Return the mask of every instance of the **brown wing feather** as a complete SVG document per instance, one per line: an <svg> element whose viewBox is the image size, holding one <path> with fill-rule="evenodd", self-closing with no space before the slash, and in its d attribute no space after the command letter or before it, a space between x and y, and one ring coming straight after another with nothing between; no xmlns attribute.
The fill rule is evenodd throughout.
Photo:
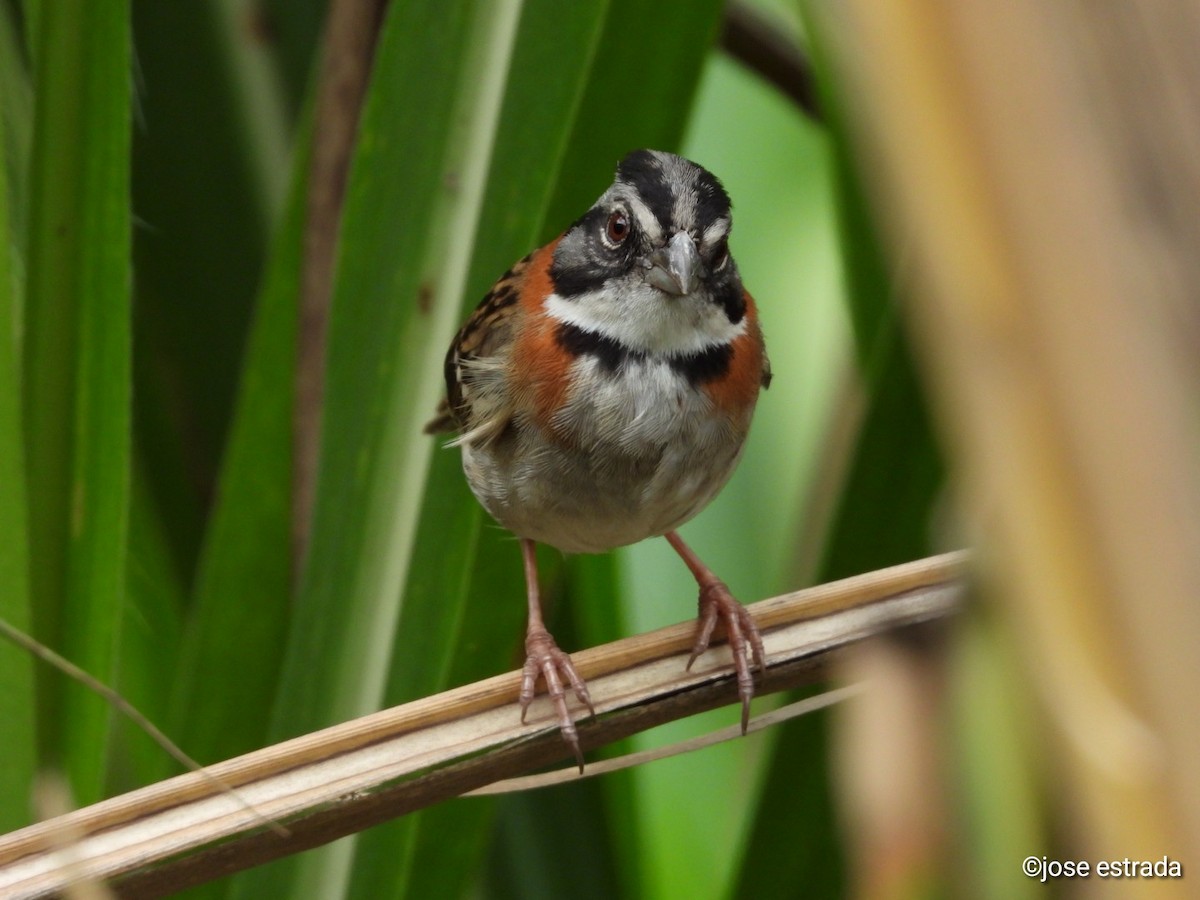
<svg viewBox="0 0 1200 900"><path fill-rule="evenodd" d="M446 397L440 402L434 418L424 426L426 434L470 430L478 425L472 415L470 389L473 365L501 354L512 341L511 317L516 312L522 284L533 253L519 261L501 276L480 302L454 338L445 358L444 369L447 391Z"/></svg>

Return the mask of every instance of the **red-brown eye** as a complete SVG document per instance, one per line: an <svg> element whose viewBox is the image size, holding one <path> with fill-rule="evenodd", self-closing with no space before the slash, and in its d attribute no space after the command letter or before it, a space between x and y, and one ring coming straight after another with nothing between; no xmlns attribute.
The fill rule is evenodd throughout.
<svg viewBox="0 0 1200 900"><path fill-rule="evenodd" d="M618 210L613 212L608 219L606 227L606 235L610 243L614 245L619 245L625 240L628 235L630 230L630 226L628 218L624 212Z"/></svg>

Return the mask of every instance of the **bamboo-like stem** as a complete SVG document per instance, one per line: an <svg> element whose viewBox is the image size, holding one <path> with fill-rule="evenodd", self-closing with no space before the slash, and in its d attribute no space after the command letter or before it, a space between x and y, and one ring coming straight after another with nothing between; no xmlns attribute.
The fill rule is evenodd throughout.
<svg viewBox="0 0 1200 900"><path fill-rule="evenodd" d="M124 896L160 896L311 847L569 756L548 701L539 696L522 725L516 703L520 674L511 672L269 747L211 767L208 773L235 788L256 813L214 788L212 779L191 772L0 838L0 894L6 897L44 897L60 892L72 877L114 880ZM769 667L759 689L761 695L820 679L828 655L842 646L900 627L942 617L957 608L966 559L960 551L765 600L749 607L764 637ZM572 655L579 670L589 683L598 716L579 722L580 745L593 748L665 722L738 700L733 670L725 643L717 643L686 670L695 625L690 621ZM263 827L262 815L286 825L287 837ZM57 836L66 834L74 839L67 866Z"/></svg>

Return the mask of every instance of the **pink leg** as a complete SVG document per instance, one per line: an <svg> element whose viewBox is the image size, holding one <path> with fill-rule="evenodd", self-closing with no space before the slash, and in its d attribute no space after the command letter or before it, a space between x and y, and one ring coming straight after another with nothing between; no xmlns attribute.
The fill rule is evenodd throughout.
<svg viewBox="0 0 1200 900"><path fill-rule="evenodd" d="M760 634L750 614L733 596L726 585L707 567L677 533L673 531L665 535L667 540L685 562L700 586L698 631L687 667L691 667L697 657L707 649L718 619L723 620L733 656L737 677L738 691L742 704L741 726L744 734L748 726L750 704L754 691L750 661L751 657L760 671L765 672L765 654Z"/></svg>
<svg viewBox="0 0 1200 900"><path fill-rule="evenodd" d="M564 675L578 698L588 709L591 714L595 713L586 685L575 669L568 655L559 649L553 638L545 628L541 610L535 544L532 540L520 539L527 585L528 609L527 631L525 644L527 656L523 669L522 684L519 697L523 723L528 707L534 698L539 675L545 680L547 691L556 709L563 738L573 751L582 774L584 765L573 716L568 708L563 682Z"/></svg>

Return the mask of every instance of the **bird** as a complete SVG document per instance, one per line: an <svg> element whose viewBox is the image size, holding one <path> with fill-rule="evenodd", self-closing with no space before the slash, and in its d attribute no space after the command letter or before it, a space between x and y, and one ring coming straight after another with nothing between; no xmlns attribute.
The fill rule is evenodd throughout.
<svg viewBox="0 0 1200 900"><path fill-rule="evenodd" d="M466 481L486 512L520 540L527 591L528 614L519 702L523 723L540 679L553 704L562 736L583 771L583 758L567 689L594 716L589 688L546 628L542 611L535 550L539 542L569 553L598 553L663 535L695 577L699 589L697 630L687 668L706 650L718 623L723 625L733 656L745 734L754 687L752 666L765 673L763 639L749 613L676 531L700 512L724 486L740 459L760 390L770 385L771 370L754 300L744 286L728 245L732 225L731 200L721 182L704 167L673 153L644 149L629 152L618 164L613 182L590 208L555 239L519 260L496 281L452 340L443 365L447 391L426 433L457 432L447 446L460 447Z"/></svg>

